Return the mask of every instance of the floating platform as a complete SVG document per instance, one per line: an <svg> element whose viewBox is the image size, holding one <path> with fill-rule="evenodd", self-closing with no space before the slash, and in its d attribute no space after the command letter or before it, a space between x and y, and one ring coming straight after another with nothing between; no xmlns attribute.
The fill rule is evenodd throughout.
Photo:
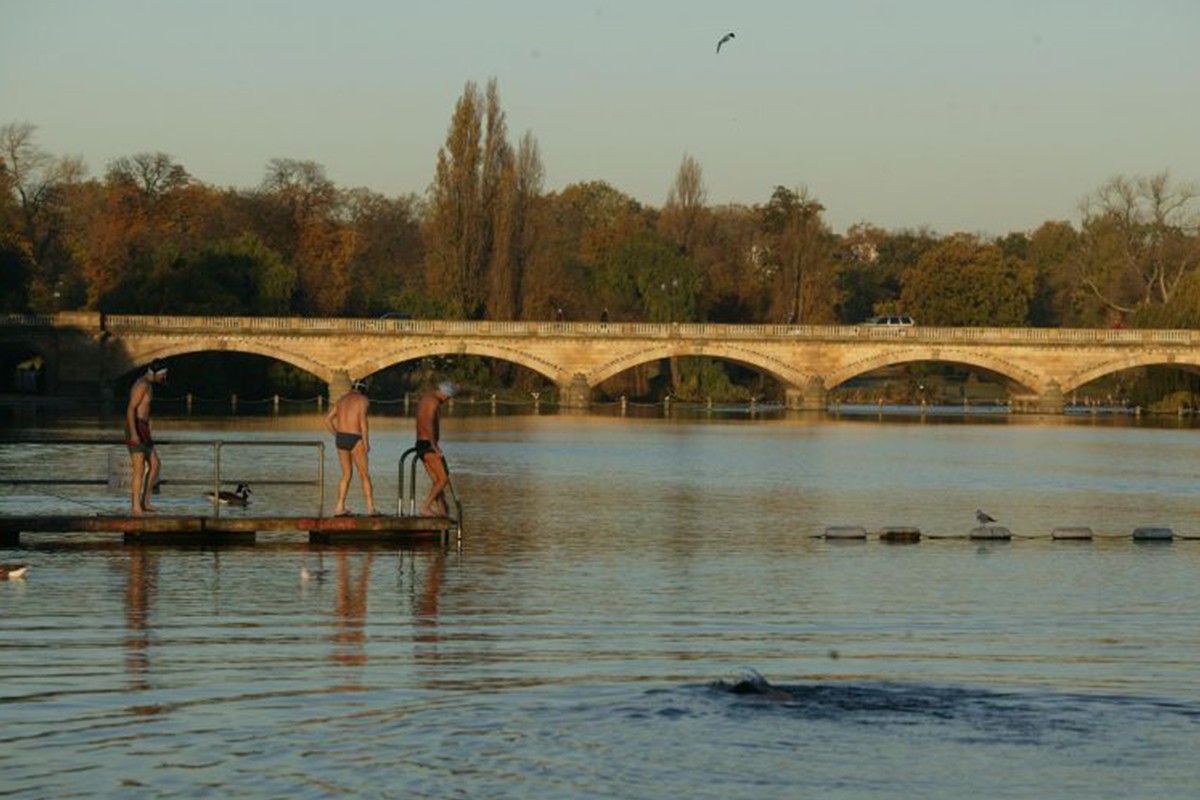
<svg viewBox="0 0 1200 800"><path fill-rule="evenodd" d="M885 543L906 544L919 542L921 538L921 532L919 528L911 526L891 526L882 528L879 532L879 541Z"/></svg>
<svg viewBox="0 0 1200 800"><path fill-rule="evenodd" d="M1093 529L1087 526L1061 526L1053 529L1050 537L1054 540L1077 541L1090 541L1093 537Z"/></svg>
<svg viewBox="0 0 1200 800"><path fill-rule="evenodd" d="M830 526L825 529L824 538L832 540L865 540L867 537L867 533L864 527L860 526L843 525L839 526Z"/></svg>
<svg viewBox="0 0 1200 800"><path fill-rule="evenodd" d="M1169 542L1173 540L1174 536L1173 530L1169 527L1157 526L1146 526L1133 529L1131 536L1134 541Z"/></svg>
<svg viewBox="0 0 1200 800"><path fill-rule="evenodd" d="M0 545L18 545L22 533L88 534L103 533L121 533L127 543L183 544L252 543L259 532L308 532L309 542L330 543L353 541L373 541L425 539L436 537L446 541L461 531L458 522L449 517L393 516L309 516L239 517L155 515L141 517L106 515L68 516L0 516Z"/></svg>
<svg viewBox="0 0 1200 800"><path fill-rule="evenodd" d="M986 540L1000 540L1007 541L1012 539L1012 534L1009 528L1000 525L992 524L985 524L972 529L969 534L969 539Z"/></svg>

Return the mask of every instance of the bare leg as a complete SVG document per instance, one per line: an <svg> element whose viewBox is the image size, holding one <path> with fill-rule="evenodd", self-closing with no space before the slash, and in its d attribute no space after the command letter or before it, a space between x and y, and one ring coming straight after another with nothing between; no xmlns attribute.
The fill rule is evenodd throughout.
<svg viewBox="0 0 1200 800"><path fill-rule="evenodd" d="M447 512L443 494L447 484L448 477L443 466L441 458L434 453L428 453L422 460L432 484L421 510L422 516L446 516Z"/></svg>
<svg viewBox="0 0 1200 800"><path fill-rule="evenodd" d="M150 504L149 499L157 481L161 466L161 462L156 449L152 449L148 455L148 462L149 468L146 474L145 482L142 491L142 506L145 511L150 512L156 512L158 509Z"/></svg>
<svg viewBox="0 0 1200 800"><path fill-rule="evenodd" d="M145 485L145 473L146 467L144 454L139 452L131 452L131 516L140 516L144 514L142 502L142 497Z"/></svg>
<svg viewBox="0 0 1200 800"><path fill-rule="evenodd" d="M368 513L373 515L377 513L373 493L373 485L369 475L368 458L365 444L360 440L351 453L354 466L358 469Z"/></svg>
<svg viewBox="0 0 1200 800"><path fill-rule="evenodd" d="M342 515L348 513L345 504L349 485L352 477L353 467L350 452L342 449L337 449L337 453L342 472L342 475L338 487L338 493L335 511L335 515Z"/></svg>

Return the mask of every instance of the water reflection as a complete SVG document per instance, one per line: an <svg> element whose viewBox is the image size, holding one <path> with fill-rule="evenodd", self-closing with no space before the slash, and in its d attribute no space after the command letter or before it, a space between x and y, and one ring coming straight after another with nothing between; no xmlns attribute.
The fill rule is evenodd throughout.
<svg viewBox="0 0 1200 800"><path fill-rule="evenodd" d="M141 546L130 546L128 550L128 556L125 592L125 615L127 631L125 640L126 654L125 662L130 691L145 690L150 687L148 676L150 672L150 651L153 629L150 616L158 586L159 554Z"/></svg>
<svg viewBox="0 0 1200 800"><path fill-rule="evenodd" d="M333 662L342 666L364 666L368 659L366 648L366 626L368 607L368 592L371 568L375 558L375 551L371 550L364 554L352 554L341 548L336 554L337 574L337 589L334 613L335 625L332 637L333 647L331 658Z"/></svg>

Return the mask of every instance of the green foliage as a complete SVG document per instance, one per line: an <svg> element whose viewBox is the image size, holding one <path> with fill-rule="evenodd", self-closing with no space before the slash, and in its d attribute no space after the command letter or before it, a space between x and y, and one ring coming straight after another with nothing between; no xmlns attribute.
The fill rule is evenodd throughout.
<svg viewBox="0 0 1200 800"><path fill-rule="evenodd" d="M682 254L675 243L653 230L642 230L607 253L600 274L600 290L605 295L624 305L632 305L640 311L643 318L654 322L687 321L695 319L697 278L692 262Z"/></svg>
<svg viewBox="0 0 1200 800"><path fill-rule="evenodd" d="M1007 256L994 244L983 244L974 236L962 234L944 240L921 257L916 266L906 270L901 298L904 307L920 324L956 326L1022 326L1028 324L1029 306L1035 287L1035 272L1027 263Z"/></svg>
<svg viewBox="0 0 1200 800"><path fill-rule="evenodd" d="M748 388L734 384L722 362L708 358L680 358L678 365L679 379L674 389L674 394L678 399L692 401L740 402L750 399L751 393Z"/></svg>
<svg viewBox="0 0 1200 800"><path fill-rule="evenodd" d="M298 282L296 275L278 256L255 237L247 235L228 242L219 242L193 255L163 255L153 260L136 264L130 276L101 301L101 310L109 312L142 313L166 313L196 315L286 315Z"/></svg>

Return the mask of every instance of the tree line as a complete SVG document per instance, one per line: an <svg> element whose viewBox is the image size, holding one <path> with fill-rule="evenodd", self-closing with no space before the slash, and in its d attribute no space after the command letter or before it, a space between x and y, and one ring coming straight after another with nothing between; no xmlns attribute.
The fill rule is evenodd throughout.
<svg viewBox="0 0 1200 800"><path fill-rule="evenodd" d="M857 323L878 314L907 314L923 325L1200 327L1200 224L1196 189L1165 174L1114 178L1084 197L1077 221L1049 220L1033 230L995 236L925 229L886 230L864 221L839 234L830 228L822 202L801 186L766 186L761 204L710 205L699 161L684 154L660 208L646 205L601 180L581 181L547 192L537 139L528 132L512 142L494 78L482 88L469 81L455 104L444 144L436 155L434 179L424 193L390 197L362 188L338 188L315 161L272 158L255 188L227 188L204 184L165 152L144 152L115 159L95 178L79 158L51 154L38 146L35 125L17 121L0 126L0 312L30 312L87 309L111 313L334 316L376 316L391 312L429 318L822 324Z"/></svg>

